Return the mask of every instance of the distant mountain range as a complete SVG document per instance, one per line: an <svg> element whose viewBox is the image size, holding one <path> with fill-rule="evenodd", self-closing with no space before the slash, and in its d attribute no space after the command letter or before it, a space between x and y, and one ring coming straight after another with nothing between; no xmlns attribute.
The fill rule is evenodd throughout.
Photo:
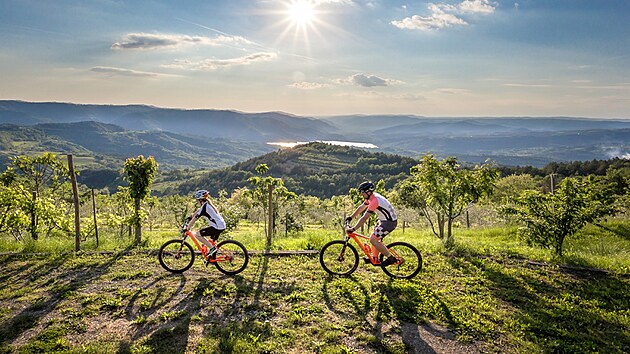
<svg viewBox="0 0 630 354"><path fill-rule="evenodd" d="M139 105L114 106L110 105L83 105L67 103L40 103L6 100L0 100L0 161L5 163L10 156L48 151L77 154L88 169L120 169L124 158L141 154L155 156L163 169L208 168L225 167L278 149L266 143L280 141L306 141L329 140L372 143L380 147L373 151L397 154L417 158L429 152L440 156L456 156L463 162L479 163L489 159L505 165L530 165L540 167L550 162L601 159L630 156L630 119L598 119L563 117L534 118L526 117L480 117L436 118L406 115L360 115L325 117L302 117L278 112L250 113L222 110L196 110L170 109Z"/></svg>

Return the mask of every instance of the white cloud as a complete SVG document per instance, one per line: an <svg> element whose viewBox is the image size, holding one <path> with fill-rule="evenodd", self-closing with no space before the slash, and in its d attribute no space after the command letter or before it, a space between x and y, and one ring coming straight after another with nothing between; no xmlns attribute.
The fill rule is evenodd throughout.
<svg viewBox="0 0 630 354"><path fill-rule="evenodd" d="M234 36L220 35L213 38L201 36L176 35L170 34L131 33L130 33L124 36L119 42L114 43L110 48L114 50L143 50L170 49L196 45L209 45L211 46L226 45L251 44L251 42L244 38L239 36Z"/></svg>
<svg viewBox="0 0 630 354"><path fill-rule="evenodd" d="M343 84L353 84L364 87L387 86L402 83L401 81L389 79L384 79L374 75L356 74L344 79L338 79L337 82Z"/></svg>
<svg viewBox="0 0 630 354"><path fill-rule="evenodd" d="M348 5L352 5L354 4L353 0L313 0L312 2L314 6L318 6L324 4L337 4Z"/></svg>
<svg viewBox="0 0 630 354"><path fill-rule="evenodd" d="M466 0L456 5L452 5L441 3L437 4L429 3L427 8L431 11L429 16L414 15L397 21L395 20L390 22L392 25L401 29L406 29L427 31L438 30L449 27L465 25L469 24L462 18L457 16L459 14L489 14L494 12L496 7L487 0Z"/></svg>
<svg viewBox="0 0 630 354"><path fill-rule="evenodd" d="M507 84L503 84L503 86L510 87L515 87L534 88L548 88L553 86L546 84L532 84L512 83L505 83Z"/></svg>
<svg viewBox="0 0 630 354"><path fill-rule="evenodd" d="M487 0L464 0L463 2L457 5L457 7L461 13L480 13L489 14L494 12L496 7Z"/></svg>
<svg viewBox="0 0 630 354"><path fill-rule="evenodd" d="M258 62L271 61L277 59L277 54L275 53L259 52L246 56L228 59L209 59L195 62L187 60L176 60L173 64L163 65L166 67L193 70L215 70L221 68L226 68L234 66L250 65L250 64Z"/></svg>
<svg viewBox="0 0 630 354"><path fill-rule="evenodd" d="M429 7L432 12L430 16L426 17L415 15L403 19L399 21L391 21L391 24L401 29L409 29L414 30L414 29L426 31L436 30L456 25L466 25L467 23L454 15L445 12L438 6L430 3Z"/></svg>
<svg viewBox="0 0 630 354"><path fill-rule="evenodd" d="M289 86L297 89L306 90L313 90L320 89L328 87L331 85L318 83L310 82L297 82L290 85Z"/></svg>
<svg viewBox="0 0 630 354"><path fill-rule="evenodd" d="M100 73L120 76L135 77L154 77L163 76L163 74L148 72L138 71L120 68L99 66L97 66L90 69L90 71Z"/></svg>

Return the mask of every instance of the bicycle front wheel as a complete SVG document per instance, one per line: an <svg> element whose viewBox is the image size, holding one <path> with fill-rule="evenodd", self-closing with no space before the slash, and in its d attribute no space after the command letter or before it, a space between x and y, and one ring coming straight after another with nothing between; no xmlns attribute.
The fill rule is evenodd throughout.
<svg viewBox="0 0 630 354"><path fill-rule="evenodd" d="M422 258L420 253L413 245L403 242L395 242L386 246L390 251L398 260L395 264L390 265L386 267L382 267L382 270L388 275L393 278L411 279L419 273L422 267ZM384 257L381 253L380 260L383 263Z"/></svg>
<svg viewBox="0 0 630 354"><path fill-rule="evenodd" d="M359 257L356 249L350 244L342 240L333 240L323 246L319 253L320 263L324 270L330 274L346 276L351 274L358 268Z"/></svg>
<svg viewBox="0 0 630 354"><path fill-rule="evenodd" d="M163 244L159 250L158 257L161 266L168 271L174 273L181 273L189 269L192 265L195 258L195 254L191 245L181 240L173 239L175 240L170 240Z"/></svg>
<svg viewBox="0 0 630 354"><path fill-rule="evenodd" d="M237 241L231 240L226 240L221 242L217 245L216 262L214 263L217 269L223 273L229 275L234 275L243 271L247 266L249 259L249 255L245 247Z"/></svg>

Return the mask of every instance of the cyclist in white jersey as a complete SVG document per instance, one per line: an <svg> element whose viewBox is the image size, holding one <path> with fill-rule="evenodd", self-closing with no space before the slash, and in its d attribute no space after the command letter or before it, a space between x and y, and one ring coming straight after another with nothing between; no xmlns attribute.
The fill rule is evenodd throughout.
<svg viewBox="0 0 630 354"><path fill-rule="evenodd" d="M371 182L364 182L359 185L358 190L366 201L356 209L346 220L348 223L355 217L365 211L365 212L354 227L348 228L347 232L353 232L364 224L372 214L377 213L378 221L374 228L373 232L370 238L370 243L373 245L372 250L374 259L378 259L379 252L383 254L386 258L380 265L387 266L396 262L396 258L390 253L382 241L384 237L395 229L397 225L397 217L394 209L389 201L384 197L378 193L374 192L376 186Z"/></svg>
<svg viewBox="0 0 630 354"><path fill-rule="evenodd" d="M210 200L208 191L204 190L198 190L193 196L201 207L187 219L187 229L190 230L199 218L203 217L208 221L209 226L201 229L195 233L195 237L205 245L202 249L202 252L209 252L211 258L213 257L216 250L205 237L209 237L216 241L221 233L225 230L226 224L223 218L219 213L217 209Z"/></svg>

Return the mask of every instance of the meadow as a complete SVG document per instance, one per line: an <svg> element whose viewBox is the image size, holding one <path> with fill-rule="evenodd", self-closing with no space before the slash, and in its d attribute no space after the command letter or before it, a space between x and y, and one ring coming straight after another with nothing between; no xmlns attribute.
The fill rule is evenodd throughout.
<svg viewBox="0 0 630 354"><path fill-rule="evenodd" d="M330 277L321 268L315 251L312 255L288 256L274 255L274 250L316 250L327 241L341 237L341 231L312 226L296 234L277 235L269 249L271 255L254 254L246 271L231 278L197 261L193 268L181 275L167 273L158 264L155 251L163 241L177 236L176 230L158 230L143 233L146 241L138 247L130 247L130 240L104 236L97 250L86 240L80 253L71 252L74 240L44 240L19 243L3 238L0 249L13 252L0 254L0 353L62 352L79 353L324 353L549 353L630 352L630 239L627 221L611 221L601 227L589 226L567 242L564 256L558 259L549 251L525 246L515 236L515 228L503 227L456 229L456 248L446 250L429 230L409 228L398 230L385 240L389 242L404 240L420 248L424 259L424 269L413 280L392 280L378 268L362 264L351 277ZM253 251L263 251L266 247L262 229L255 224L244 224L226 236L240 241Z"/></svg>

